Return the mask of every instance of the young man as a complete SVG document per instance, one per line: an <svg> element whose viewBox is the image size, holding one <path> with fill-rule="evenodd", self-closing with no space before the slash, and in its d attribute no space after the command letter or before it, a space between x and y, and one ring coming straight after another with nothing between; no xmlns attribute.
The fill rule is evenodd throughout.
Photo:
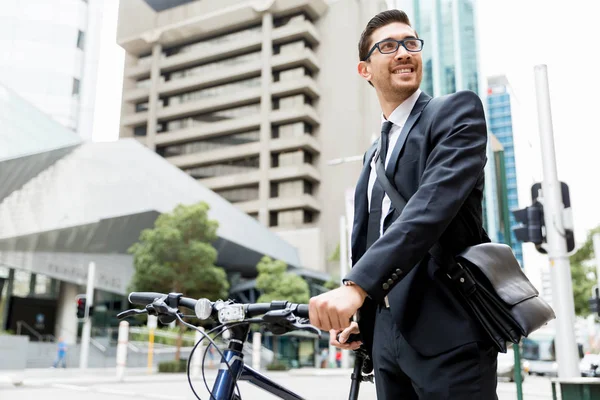
<svg viewBox="0 0 600 400"><path fill-rule="evenodd" d="M380 13L370 20L360 39L358 72L375 89L382 111L381 155L376 156L379 143L375 143L366 153L363 169L356 186L354 223L352 235L352 270L344 279L345 286L310 299L310 321L317 327L330 331L331 343L340 348L355 349L360 343L344 343L350 333L360 331L364 344L372 354L378 399L463 400L496 400L496 351L457 294L448 289L443 262L436 262L428 252L437 241L447 254L456 254L466 247L489 240L482 227L482 203L487 134L483 107L475 92L464 91L434 99L419 90L423 69L421 50L423 45L405 13L397 9ZM383 162L386 176L408 202L401 214L396 210L377 179L376 162ZM349 320L359 310L359 326ZM335 339L340 332L340 343Z"/></svg>

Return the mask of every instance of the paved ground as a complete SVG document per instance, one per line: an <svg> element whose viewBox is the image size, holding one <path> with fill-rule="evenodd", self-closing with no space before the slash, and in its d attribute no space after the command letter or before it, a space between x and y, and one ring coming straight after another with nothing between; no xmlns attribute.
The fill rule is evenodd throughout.
<svg viewBox="0 0 600 400"><path fill-rule="evenodd" d="M89 370L85 373L78 370L26 370L22 386L14 386L11 382L12 377L0 370L0 400L28 400L37 398L47 400L129 400L133 399L180 400L195 400L184 374L149 374L143 369L129 370L124 382L117 382L115 369ZM350 370L297 370L290 372L281 372L267 373L273 380L303 395L306 399L325 400L347 399L350 381ZM548 378L527 377L524 386L524 400L551 400L551 387ZM268 400L277 398L250 385L246 381L239 384L243 400ZM498 387L499 400L517 400L515 384L506 382L499 382ZM376 400L374 385L365 382L361 387L360 400ZM209 397L201 378L195 378L194 383L200 398L208 400ZM209 384L214 380L215 372L210 370L207 377Z"/></svg>

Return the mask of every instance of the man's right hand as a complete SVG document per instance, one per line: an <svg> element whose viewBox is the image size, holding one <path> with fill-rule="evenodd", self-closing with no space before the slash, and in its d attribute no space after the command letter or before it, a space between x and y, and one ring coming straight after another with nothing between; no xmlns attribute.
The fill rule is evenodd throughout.
<svg viewBox="0 0 600 400"><path fill-rule="evenodd" d="M356 334L360 333L358 325L356 322L351 322L350 326L342 331L336 330L330 330L330 345L333 345L334 347L346 350L356 350L362 345L361 341L346 343L346 341L351 334ZM339 333L339 342L337 338Z"/></svg>

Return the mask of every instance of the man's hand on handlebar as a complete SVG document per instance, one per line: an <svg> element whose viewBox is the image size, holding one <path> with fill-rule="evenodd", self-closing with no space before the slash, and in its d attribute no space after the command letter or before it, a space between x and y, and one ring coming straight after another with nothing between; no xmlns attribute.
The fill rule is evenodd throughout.
<svg viewBox="0 0 600 400"><path fill-rule="evenodd" d="M343 330L330 330L330 344L337 348L347 350L357 350L362 345L362 341L356 341L348 342L348 338L349 338L351 334L359 334L359 328L357 322L351 322L350 326Z"/></svg>

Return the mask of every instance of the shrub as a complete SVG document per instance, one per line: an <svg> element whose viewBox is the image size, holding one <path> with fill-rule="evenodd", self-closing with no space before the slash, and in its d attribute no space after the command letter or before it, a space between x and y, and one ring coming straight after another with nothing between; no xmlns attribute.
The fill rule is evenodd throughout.
<svg viewBox="0 0 600 400"><path fill-rule="evenodd" d="M176 360L162 362L158 364L158 371L162 373L179 373L186 372L187 366L187 360L181 358L178 363Z"/></svg>
<svg viewBox="0 0 600 400"><path fill-rule="evenodd" d="M288 365L278 360L276 360L266 366L267 371L286 371L290 369Z"/></svg>

